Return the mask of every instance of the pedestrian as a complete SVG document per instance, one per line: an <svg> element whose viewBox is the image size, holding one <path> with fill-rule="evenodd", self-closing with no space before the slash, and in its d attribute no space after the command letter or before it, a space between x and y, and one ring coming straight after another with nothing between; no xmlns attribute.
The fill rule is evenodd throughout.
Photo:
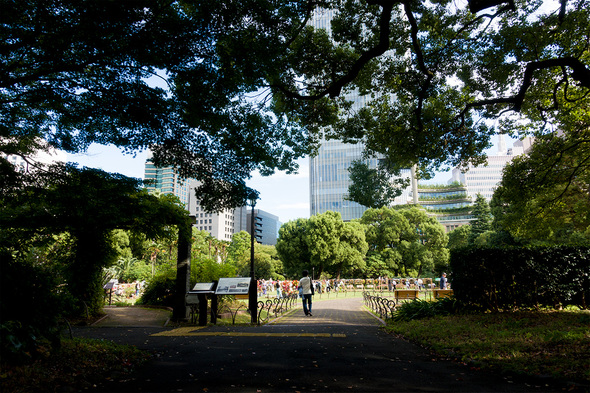
<svg viewBox="0 0 590 393"><path fill-rule="evenodd" d="M302 275L304 276L300 279L299 284L302 288L303 302L303 310L306 316L312 316L312 296L314 293L313 284L311 279L307 270L303 270Z"/></svg>
<svg viewBox="0 0 590 393"><path fill-rule="evenodd" d="M417 281L418 286L418 290L419 288L420 292L423 288L423 280L420 278L419 277Z"/></svg>
<svg viewBox="0 0 590 393"><path fill-rule="evenodd" d="M276 289L277 297L277 299L281 299L282 297L281 288L281 286L278 280L275 285Z"/></svg>
<svg viewBox="0 0 590 393"><path fill-rule="evenodd" d="M446 273L443 272L440 281L440 289L447 289L447 282Z"/></svg>

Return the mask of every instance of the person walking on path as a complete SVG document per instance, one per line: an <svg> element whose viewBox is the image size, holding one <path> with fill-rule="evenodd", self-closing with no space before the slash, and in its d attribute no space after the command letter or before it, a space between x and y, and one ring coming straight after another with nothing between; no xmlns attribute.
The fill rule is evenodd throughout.
<svg viewBox="0 0 590 393"><path fill-rule="evenodd" d="M300 280L300 285L302 289L303 307L304 312L306 316L312 316L311 309L312 309L312 305L313 285L312 281L307 270L302 271L303 276Z"/></svg>

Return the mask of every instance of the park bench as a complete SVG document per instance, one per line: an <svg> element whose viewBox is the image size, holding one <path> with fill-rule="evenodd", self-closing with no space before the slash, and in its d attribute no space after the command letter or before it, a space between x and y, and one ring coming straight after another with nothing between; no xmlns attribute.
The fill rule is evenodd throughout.
<svg viewBox="0 0 590 393"><path fill-rule="evenodd" d="M451 289L433 289L434 297L436 299L440 298L449 297L453 294L453 290Z"/></svg>
<svg viewBox="0 0 590 393"><path fill-rule="evenodd" d="M419 291L417 290L395 290L394 293L396 304L398 304L402 300L414 300L418 298Z"/></svg>

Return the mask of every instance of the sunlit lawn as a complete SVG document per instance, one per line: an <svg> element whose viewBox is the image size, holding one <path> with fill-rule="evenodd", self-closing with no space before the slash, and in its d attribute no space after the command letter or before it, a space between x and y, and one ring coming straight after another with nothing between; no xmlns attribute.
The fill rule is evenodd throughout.
<svg viewBox="0 0 590 393"><path fill-rule="evenodd" d="M431 348L438 353L468 361L479 367L487 367L507 372L541 376L549 376L567 380L590 381L590 312L556 311L534 312L526 312L491 314L461 315L416 320L408 322L390 322L387 327L389 331Z"/></svg>

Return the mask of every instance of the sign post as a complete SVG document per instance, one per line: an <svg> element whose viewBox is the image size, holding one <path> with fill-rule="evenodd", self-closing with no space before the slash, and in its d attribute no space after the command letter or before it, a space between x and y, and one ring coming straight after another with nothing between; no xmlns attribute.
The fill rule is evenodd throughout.
<svg viewBox="0 0 590 393"><path fill-rule="evenodd" d="M254 262L254 254L255 222L255 208L256 199L252 199L251 228L251 249L250 272L250 277L251 279L249 297L249 308L251 316L251 324L256 324L257 320L257 285L255 277Z"/></svg>

